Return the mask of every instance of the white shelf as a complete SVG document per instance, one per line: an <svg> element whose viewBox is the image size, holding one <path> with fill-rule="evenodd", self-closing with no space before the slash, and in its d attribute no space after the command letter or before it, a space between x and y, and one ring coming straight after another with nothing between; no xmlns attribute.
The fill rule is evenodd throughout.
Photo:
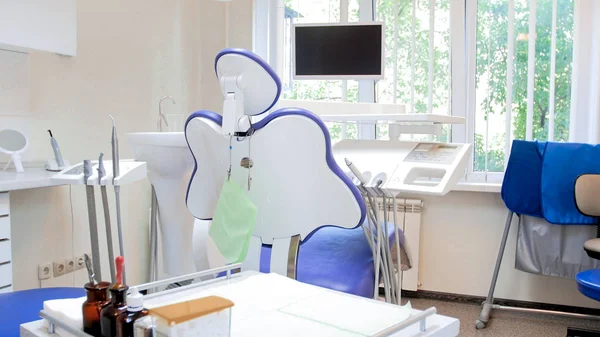
<svg viewBox="0 0 600 337"><path fill-rule="evenodd" d="M18 173L13 170L4 171L0 171L0 192L45 187L63 185L64 183L51 180L51 176L55 175L58 172L51 172L47 171L43 168L25 168L24 172Z"/></svg>
<svg viewBox="0 0 600 337"><path fill-rule="evenodd" d="M332 122L346 122L350 121L354 122L367 121L373 121L393 123L421 123L444 124L465 124L465 118L461 117L433 114L337 114L333 115L320 115L320 117L323 121Z"/></svg>

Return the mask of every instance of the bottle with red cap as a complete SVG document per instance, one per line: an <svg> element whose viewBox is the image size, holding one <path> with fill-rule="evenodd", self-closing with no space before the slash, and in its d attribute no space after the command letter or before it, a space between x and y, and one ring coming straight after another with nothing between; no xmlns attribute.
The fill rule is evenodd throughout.
<svg viewBox="0 0 600 337"><path fill-rule="evenodd" d="M113 337L117 336L117 320L118 316L127 310L127 292L129 288L122 281L122 276L124 264L124 258L121 256L117 256L115 260L117 273L116 278L116 283L111 286L109 290L111 297L111 303L103 308L100 315L101 331L101 337Z"/></svg>

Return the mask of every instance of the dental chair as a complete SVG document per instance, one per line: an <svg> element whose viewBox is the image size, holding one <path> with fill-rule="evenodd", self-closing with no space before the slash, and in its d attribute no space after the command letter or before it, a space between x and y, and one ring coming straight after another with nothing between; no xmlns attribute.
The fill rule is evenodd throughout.
<svg viewBox="0 0 600 337"><path fill-rule="evenodd" d="M358 189L336 163L332 156L330 136L326 126L318 117L309 111L297 108L284 108L261 116L277 103L281 90L280 80L270 66L253 53L238 49L226 49L218 54L215 61L215 70L225 98L223 116L210 111L198 111L190 115L185 125L185 135L195 161L195 167L189 186L186 200L188 208L195 218L205 220L212 219L222 186L228 175L243 188L248 190L248 195L257 208L257 220L242 269L278 273L303 282L370 298L379 295L374 293L374 269L372 252L360 226L365 221L366 207ZM239 129L235 137L224 136L224 130L231 127L230 114L234 114L233 125ZM253 164L250 169L240 166L243 158L250 158Z"/></svg>

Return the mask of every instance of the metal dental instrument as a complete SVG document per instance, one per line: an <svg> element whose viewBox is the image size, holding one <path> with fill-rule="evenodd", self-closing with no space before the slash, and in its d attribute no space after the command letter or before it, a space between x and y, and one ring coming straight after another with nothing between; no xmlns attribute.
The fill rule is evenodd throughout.
<svg viewBox="0 0 600 337"><path fill-rule="evenodd" d="M84 160L84 184L86 184L86 189L88 213L89 220L90 236L91 247L92 253L94 273L99 279L102 279L101 273L100 262L100 257L98 237L97 218L95 204L94 188L93 185L87 185L88 180L91 175L93 170L91 160Z"/></svg>
<svg viewBox="0 0 600 337"><path fill-rule="evenodd" d="M397 199L394 195L393 200L393 208L392 212L395 232L394 234L396 237L395 243L398 268L397 273L397 282L396 303L401 305L401 289L402 265L400 247L400 233L398 225L397 216L398 207L397 206Z"/></svg>
<svg viewBox="0 0 600 337"><path fill-rule="evenodd" d="M359 187L367 204L367 216L368 214L367 228L365 228L364 223L362 226L372 251L375 272L374 287L374 299L377 299L379 295L379 287L380 271L384 270L383 262L381 258L381 241L379 238L381 232L377 229L379 221L377 214L377 206L369 190L365 187L367 180L358 168L347 158L345 158L345 163L358 180L360 182ZM377 240L375 239L375 235L377 236Z"/></svg>
<svg viewBox="0 0 600 337"><path fill-rule="evenodd" d="M158 270L157 266L158 258L158 223L157 219L159 211L158 206L158 202L154 186L152 186L151 220L150 223L150 257L149 280L152 282L158 280ZM149 289L150 292L154 292L155 289Z"/></svg>
<svg viewBox="0 0 600 337"><path fill-rule="evenodd" d="M162 112L162 105L163 101L168 99L169 100L174 104L176 103L172 96L164 96L160 99L159 104L159 112L157 124L157 128L159 132L162 132L162 124L163 120L168 129L169 125L164 114Z"/></svg>
<svg viewBox="0 0 600 337"><path fill-rule="evenodd" d="M95 277L95 275L92 269L92 264L88 255L86 254L84 254L84 260L85 264L88 274L89 282L92 287L96 285L97 283L94 277Z"/></svg>
<svg viewBox="0 0 600 337"><path fill-rule="evenodd" d="M114 119L110 114L109 116L112 121L112 135L111 139L112 149L113 176L113 181L115 193L116 205L117 229L118 238L119 244L119 255L124 257L124 253L122 233L121 211L120 204L120 186L115 183L115 179L120 176L119 163L119 156L118 139L116 129L116 124ZM123 281L126 285L125 276L125 270L123 270Z"/></svg>
<svg viewBox="0 0 600 337"><path fill-rule="evenodd" d="M389 245L388 225L389 221L389 206L386 195L382 188L383 181L379 180L376 189L381 193L382 197L383 213L383 226L382 231L385 256L385 260L387 264L388 283L390 294L390 299L392 303L395 303L396 294L396 288L395 279L393 276L394 272L393 263L391 256L391 251Z"/></svg>
<svg viewBox="0 0 600 337"><path fill-rule="evenodd" d="M105 226L107 242L109 261L114 261L114 251L112 237L112 229L110 215L110 210L109 205L106 185L102 184L102 179L106 174L103 158L104 154L102 152L99 157L98 176L98 182L100 186L101 190L102 200L105 222ZM112 283L114 283L116 279L115 276L115 267L113 263L109 263Z"/></svg>

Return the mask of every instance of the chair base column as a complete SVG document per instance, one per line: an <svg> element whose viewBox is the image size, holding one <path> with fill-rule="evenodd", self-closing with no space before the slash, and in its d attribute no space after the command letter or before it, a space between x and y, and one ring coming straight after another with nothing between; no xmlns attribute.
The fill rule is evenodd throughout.
<svg viewBox="0 0 600 337"><path fill-rule="evenodd" d="M579 328L569 327L567 330L567 337L600 337L600 331L596 330L592 330Z"/></svg>

